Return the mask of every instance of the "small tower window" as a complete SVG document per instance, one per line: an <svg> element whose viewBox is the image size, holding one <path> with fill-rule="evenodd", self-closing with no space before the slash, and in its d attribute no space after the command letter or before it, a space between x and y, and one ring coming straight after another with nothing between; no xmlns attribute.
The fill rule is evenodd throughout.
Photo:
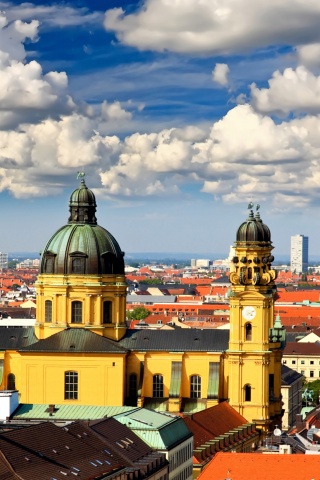
<svg viewBox="0 0 320 480"><path fill-rule="evenodd" d="M157 374L153 376L153 397L156 398L163 398L163 376L159 374Z"/></svg>
<svg viewBox="0 0 320 480"><path fill-rule="evenodd" d="M246 386L245 384L244 391L244 398L245 396L244 400L247 402L250 402L251 400L251 385L247 384Z"/></svg>
<svg viewBox="0 0 320 480"><path fill-rule="evenodd" d="M65 397L64 395L65 400L77 400L78 398L78 372L74 371L66 371L65 374Z"/></svg>
<svg viewBox="0 0 320 480"><path fill-rule="evenodd" d="M110 301L104 301L103 304L103 324L112 323L112 302Z"/></svg>
<svg viewBox="0 0 320 480"><path fill-rule="evenodd" d="M190 379L190 398L201 398L201 377L198 375L192 375Z"/></svg>
<svg viewBox="0 0 320 480"><path fill-rule="evenodd" d="M52 322L52 301L50 300L46 300L45 303L45 322L50 323Z"/></svg>
<svg viewBox="0 0 320 480"><path fill-rule="evenodd" d="M246 323L245 328L245 340L248 341L252 341L252 324L250 323Z"/></svg>
<svg viewBox="0 0 320 480"><path fill-rule="evenodd" d="M72 308L71 323L82 323L82 302L80 301L73 301L72 304Z"/></svg>

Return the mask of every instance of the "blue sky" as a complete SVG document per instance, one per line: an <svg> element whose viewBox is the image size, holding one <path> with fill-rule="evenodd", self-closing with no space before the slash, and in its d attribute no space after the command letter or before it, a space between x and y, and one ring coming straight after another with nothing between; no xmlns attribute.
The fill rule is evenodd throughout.
<svg viewBox="0 0 320 480"><path fill-rule="evenodd" d="M87 185L94 190L98 202L97 221L112 233L126 252L167 252L228 253L238 226L246 218L248 201L261 204L261 217L271 230L276 255L289 253L290 236L299 233L309 236L310 253L320 257L317 238L320 227L319 193L320 179L320 4L318 0L281 0L270 0L263 5L252 0L143 0L139 2L78 0L71 2L0 2L0 196L2 220L0 251L41 251L51 234L68 220L68 196L78 186L77 171L85 171Z"/></svg>

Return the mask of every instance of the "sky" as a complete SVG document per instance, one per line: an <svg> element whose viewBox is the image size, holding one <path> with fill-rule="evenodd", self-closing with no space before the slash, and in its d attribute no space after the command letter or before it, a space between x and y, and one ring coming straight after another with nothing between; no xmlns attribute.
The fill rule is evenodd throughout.
<svg viewBox="0 0 320 480"><path fill-rule="evenodd" d="M309 253L320 257L319 233L320 225L320 0L269 0L263 3L252 0L147 0L134 1L108 0L40 1L31 2L0 2L0 191L1 221L0 252L40 251L55 231L67 222L69 194L79 185L77 172L85 172L86 185L96 194L98 223L114 234L124 252L194 252L200 255L218 252L227 255L235 239L238 226L247 218L249 201L260 205L261 218L270 228L276 256L290 253L290 235L303 234L309 236Z"/></svg>

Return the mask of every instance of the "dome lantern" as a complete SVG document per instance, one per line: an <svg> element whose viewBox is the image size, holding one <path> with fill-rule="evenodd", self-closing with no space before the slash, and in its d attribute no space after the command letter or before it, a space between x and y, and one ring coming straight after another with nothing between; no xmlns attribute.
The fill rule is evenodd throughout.
<svg viewBox="0 0 320 480"><path fill-rule="evenodd" d="M68 220L69 224L79 223L92 224L97 224L97 220L95 215L96 209L96 201L94 193L86 186L84 178L84 173L82 173L80 178L81 178L81 182L80 187L75 190L71 195L69 205L70 216Z"/></svg>

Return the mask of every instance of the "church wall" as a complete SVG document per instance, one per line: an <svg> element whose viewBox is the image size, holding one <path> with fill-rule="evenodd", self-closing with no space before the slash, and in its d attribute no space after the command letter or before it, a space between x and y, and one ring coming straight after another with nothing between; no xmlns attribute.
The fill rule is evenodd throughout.
<svg viewBox="0 0 320 480"><path fill-rule="evenodd" d="M134 372L137 376L139 385L141 361L144 363L144 375L142 393L142 397L153 397L153 376L160 373L163 377L164 383L164 397L169 397L172 374L172 362L182 362L180 397L186 398L190 398L190 377L198 374L201 378L201 398L207 398L209 378L209 362L215 362L220 363L220 392L222 392L223 378L223 363L221 360L221 353L195 352L182 352L178 353L170 352L160 352L131 352L128 358L127 365L127 389L128 387L129 377Z"/></svg>
<svg viewBox="0 0 320 480"><path fill-rule="evenodd" d="M50 403L89 405L124 405L124 397L125 360L123 356L84 354L33 354L29 352L21 355L17 352L8 353L7 362L10 366L10 372L16 374L16 387L21 394L20 403ZM65 400L65 371L73 371L78 373L78 399Z"/></svg>

